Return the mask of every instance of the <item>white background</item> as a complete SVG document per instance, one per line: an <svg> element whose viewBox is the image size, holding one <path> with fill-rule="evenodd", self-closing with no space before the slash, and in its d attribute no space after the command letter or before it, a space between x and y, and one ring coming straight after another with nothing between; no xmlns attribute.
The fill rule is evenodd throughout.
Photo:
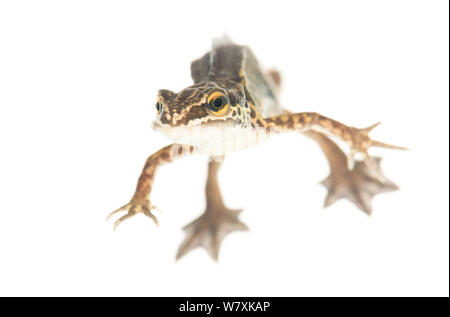
<svg viewBox="0 0 450 317"><path fill-rule="evenodd" d="M0 14L0 295L10 295L277 296L344 296L449 295L448 76L448 1L226 1L29 1L1 1ZM318 182L329 174L326 160L315 142L297 134L280 136L254 148L230 155L219 176L227 206L245 209L241 218L252 229L249 233L233 233L223 242L219 264L211 260L203 249L197 249L175 263L175 253L183 237L181 227L203 212L206 157L194 156L160 169L151 199L162 211L159 228L140 214L112 232L113 222L104 222L109 212L129 201L145 158L169 142L165 137L151 130L156 92L160 87L177 91L190 84L190 62L207 51L213 38L226 33L236 42L250 45L264 66L280 68L283 76L283 105L293 111L316 111L353 126L364 127L381 120L383 124L371 134L375 139L412 148L409 152L375 149L371 153L384 156L383 172L401 187L401 191L375 196L373 215L369 217L345 200L323 210L322 206L326 191Z"/></svg>

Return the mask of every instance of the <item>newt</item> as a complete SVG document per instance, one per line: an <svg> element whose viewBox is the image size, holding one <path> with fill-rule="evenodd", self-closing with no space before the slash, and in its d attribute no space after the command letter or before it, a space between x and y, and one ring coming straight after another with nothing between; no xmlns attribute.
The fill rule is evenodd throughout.
<svg viewBox="0 0 450 317"><path fill-rule="evenodd" d="M157 218L152 212L155 208L150 199L154 178L159 167L186 156L199 153L210 157L205 190L206 200L206 209L203 214L184 228L186 235L176 255L177 260L196 247L203 247L214 260L218 259L221 242L228 233L235 231L245 231L249 228L239 219L240 210L233 210L226 207L223 201L217 178L221 163L227 154L257 145L276 134L296 131L316 140L329 162L330 174L322 183L328 190L324 206L328 206L340 198L346 198L367 214L372 213L371 200L377 194L398 189L397 185L385 178L380 168L380 157L370 157L368 150L372 146L393 149L406 149L374 140L369 137L369 133L378 123L365 128L352 127L318 113L310 112L292 113L280 106L278 95L281 79L279 72L263 70L249 46L235 44L226 37L214 41L210 51L191 63L192 85L176 93L166 89L159 90L155 107L157 113L152 128L166 135L173 143L165 147L148 157L138 180L134 195L129 202L109 215L126 212L114 222L114 230L124 221L141 212L158 224ZM349 155L345 154L330 137L339 138L349 145ZM357 152L362 154L362 160L353 158Z"/></svg>

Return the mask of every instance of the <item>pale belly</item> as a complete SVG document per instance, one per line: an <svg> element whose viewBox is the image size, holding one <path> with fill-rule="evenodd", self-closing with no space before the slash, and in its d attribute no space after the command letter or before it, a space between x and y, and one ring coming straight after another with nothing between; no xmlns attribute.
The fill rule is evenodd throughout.
<svg viewBox="0 0 450 317"><path fill-rule="evenodd" d="M155 125L154 129L161 132L171 139L175 143L186 145L190 145L194 147L196 152L212 156L221 156L257 145L269 138L270 134L266 132L266 129L245 128L241 127L221 126L205 126L201 125L190 127L164 127Z"/></svg>

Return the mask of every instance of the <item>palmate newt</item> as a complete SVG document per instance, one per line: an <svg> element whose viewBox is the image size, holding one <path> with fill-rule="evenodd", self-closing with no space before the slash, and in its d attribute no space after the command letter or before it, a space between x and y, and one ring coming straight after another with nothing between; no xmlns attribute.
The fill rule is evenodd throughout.
<svg viewBox="0 0 450 317"><path fill-rule="evenodd" d="M309 112L291 113L280 106L277 97L281 80L278 71L263 71L249 47L235 44L225 37L214 41L211 50L191 64L191 74L194 84L177 93L164 89L158 91L156 106L157 115L153 125L154 130L161 132L174 142L156 152L147 159L138 181L136 190L130 202L110 214L110 216L120 212L127 212L115 221L114 228L127 219L138 213L143 213L157 223L157 219L152 212L155 208L149 199L157 169L162 165L194 153L201 153L210 157L206 187L206 210L201 216L185 227L186 236L177 253L177 259L198 246L204 247L212 258L217 260L221 242L228 233L237 230L248 230L247 226L237 218L241 210L229 210L223 202L217 179L218 170L225 155L257 145L275 134L293 131L298 131L317 141L329 162L331 173L322 183L329 191L325 199L325 207L342 198L347 198L363 211L370 214L372 197L379 193L395 190L399 187L384 177L380 169L380 158L370 156L366 150L372 146L394 149L405 149L373 140L367 135L377 124L361 129L349 126L317 113ZM345 155L338 145L328 137L336 137L347 143L350 149L349 155ZM352 157L357 153L362 154L363 160L356 160Z"/></svg>

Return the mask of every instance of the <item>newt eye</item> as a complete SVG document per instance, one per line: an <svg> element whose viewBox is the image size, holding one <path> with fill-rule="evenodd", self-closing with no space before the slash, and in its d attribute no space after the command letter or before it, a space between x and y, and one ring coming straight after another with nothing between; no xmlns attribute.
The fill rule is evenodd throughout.
<svg viewBox="0 0 450 317"><path fill-rule="evenodd" d="M227 97L221 93L219 92L215 92L208 97L208 107L212 114L216 115L224 115L227 111L229 106L229 102Z"/></svg>
<svg viewBox="0 0 450 317"><path fill-rule="evenodd" d="M163 107L161 103L159 102L157 102L156 105L156 109L159 114L161 112Z"/></svg>

